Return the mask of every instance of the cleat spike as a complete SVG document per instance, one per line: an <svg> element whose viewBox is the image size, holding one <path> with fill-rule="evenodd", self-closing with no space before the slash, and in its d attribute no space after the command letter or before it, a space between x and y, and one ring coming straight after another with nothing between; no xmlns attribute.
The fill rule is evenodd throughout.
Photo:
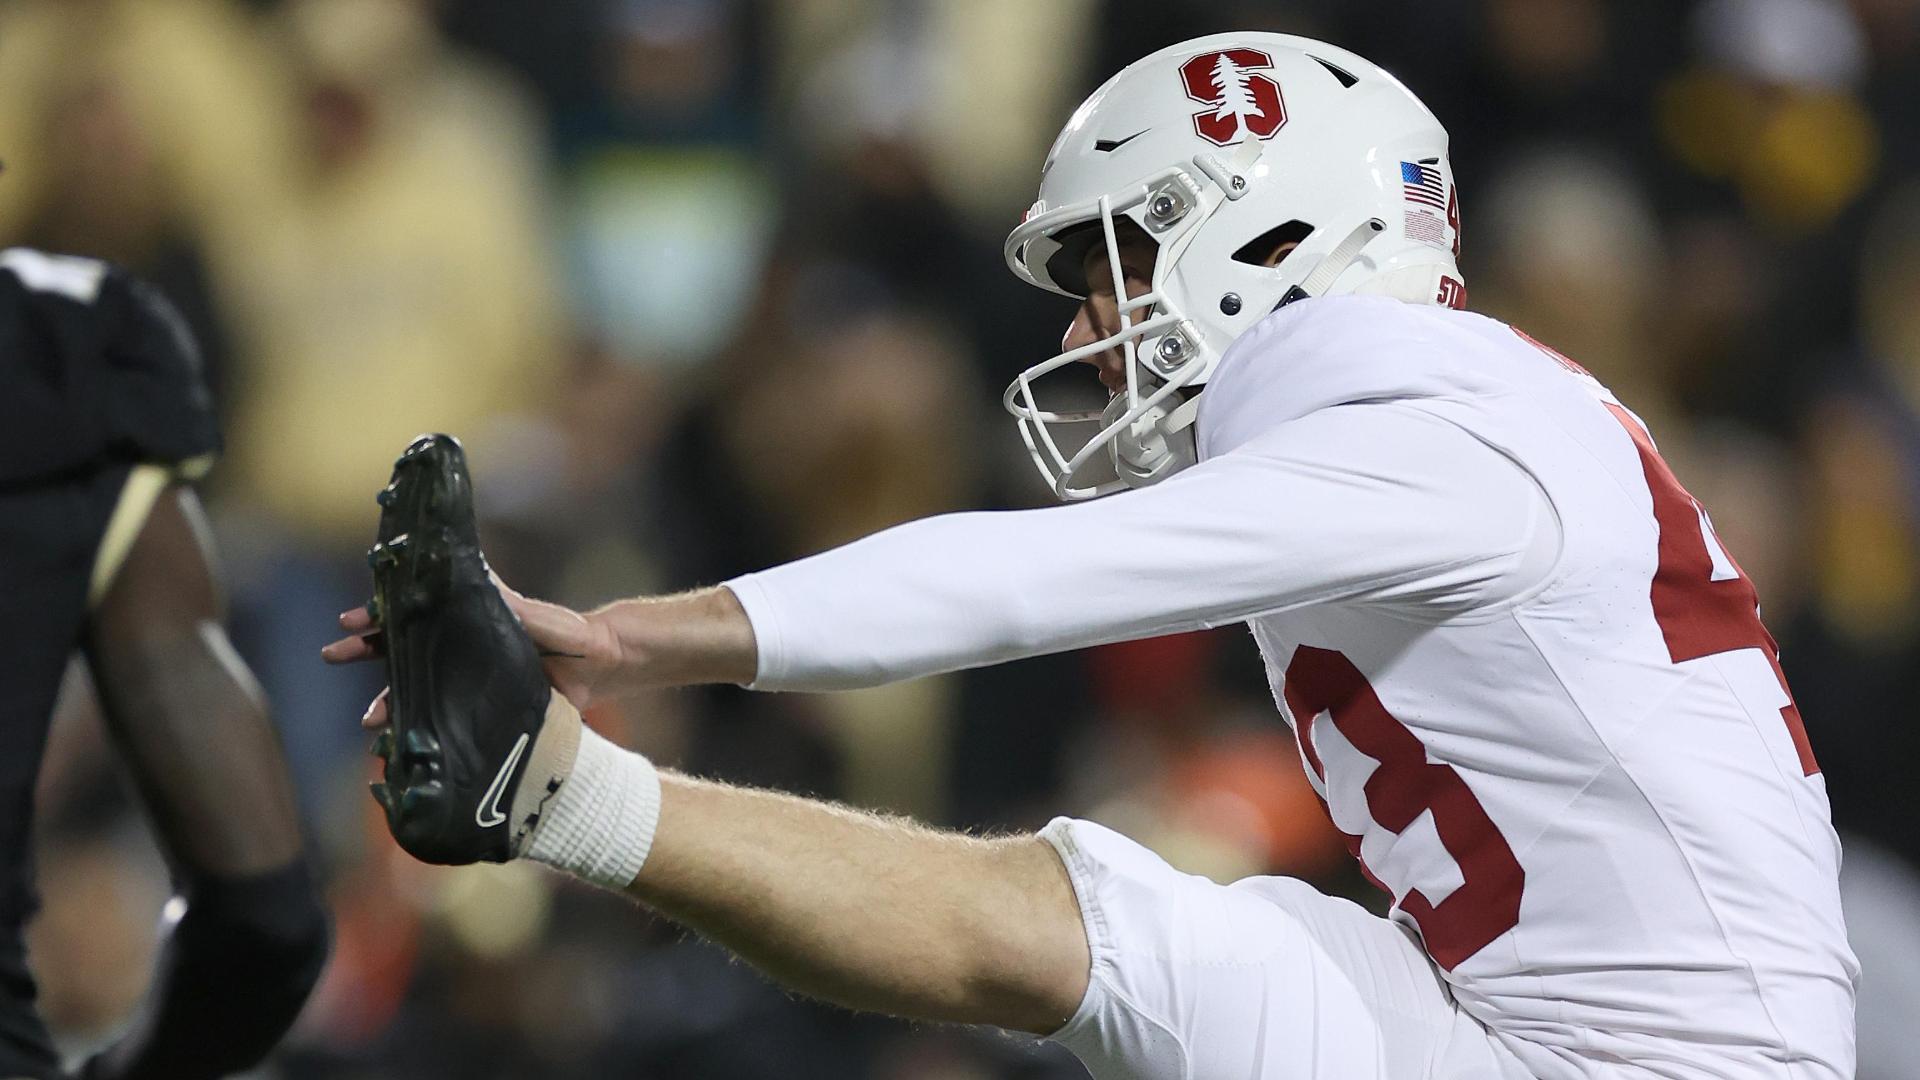
<svg viewBox="0 0 1920 1080"><path fill-rule="evenodd" d="M392 729L387 727L376 734L369 748L369 752L374 756L385 759L391 757L394 744Z"/></svg>
<svg viewBox="0 0 1920 1080"><path fill-rule="evenodd" d="M426 797L420 788L410 787L402 791L399 802L401 816L409 816L420 808Z"/></svg>
<svg viewBox="0 0 1920 1080"><path fill-rule="evenodd" d="M388 506L394 501L395 495L394 489L391 485L380 490L376 496L376 503L383 508Z"/></svg>
<svg viewBox="0 0 1920 1080"><path fill-rule="evenodd" d="M374 782L369 785L369 790L378 803L389 813L393 813L394 805L391 790L388 785L382 782Z"/></svg>
<svg viewBox="0 0 1920 1080"><path fill-rule="evenodd" d="M418 728L411 728L402 736L407 755L417 757L427 757L437 755L441 746L431 732Z"/></svg>
<svg viewBox="0 0 1920 1080"><path fill-rule="evenodd" d="M381 625L383 612L379 597L377 594L367 601L366 607L372 622L376 625Z"/></svg>

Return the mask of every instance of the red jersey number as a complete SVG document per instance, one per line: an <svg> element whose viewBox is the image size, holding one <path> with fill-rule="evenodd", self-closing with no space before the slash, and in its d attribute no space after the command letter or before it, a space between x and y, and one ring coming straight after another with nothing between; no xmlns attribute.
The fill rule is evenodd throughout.
<svg viewBox="0 0 1920 1080"><path fill-rule="evenodd" d="M1517 925L1525 874L1512 850L1470 788L1451 766L1430 760L1422 742L1386 709L1361 672L1341 653L1301 645L1290 662L1282 687L1307 763L1324 782L1325 772L1313 742L1313 724L1323 712L1352 746L1379 763L1363 785L1370 816L1382 827L1398 835L1429 811L1442 845L1457 865L1463 883L1437 904L1415 888L1401 894L1379 878L1361 855L1360 837L1348 834L1348 845L1371 880L1395 897L1399 907L1415 920L1430 956L1448 971Z"/></svg>
<svg viewBox="0 0 1920 1080"><path fill-rule="evenodd" d="M1651 605L1673 663L1749 648L1757 649L1767 658L1787 702L1780 710L1805 775L1812 776L1820 771L1780 664L1777 644L1760 620L1757 590L1714 534L1705 510L1682 486L1655 447L1648 432L1632 414L1618 404L1602 399L1603 404L1628 433L1636 448L1650 493L1659 536L1657 566L1651 585ZM1574 372L1585 374L1584 369L1557 351L1516 330L1520 337Z"/></svg>

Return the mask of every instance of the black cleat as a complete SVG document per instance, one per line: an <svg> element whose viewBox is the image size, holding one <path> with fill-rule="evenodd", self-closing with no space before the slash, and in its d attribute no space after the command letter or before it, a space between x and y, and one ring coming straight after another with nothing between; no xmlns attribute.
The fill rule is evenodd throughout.
<svg viewBox="0 0 1920 1080"><path fill-rule="evenodd" d="M371 751L384 760L384 782L371 785L396 841L413 856L429 863L503 862L521 853L542 812L563 783L578 744L578 723L546 723L551 691L535 647L496 588L479 549L466 458L458 440L446 434L418 437L396 461L391 482L382 493L378 541L367 555L374 579L373 611L385 640L391 728L377 736Z"/></svg>

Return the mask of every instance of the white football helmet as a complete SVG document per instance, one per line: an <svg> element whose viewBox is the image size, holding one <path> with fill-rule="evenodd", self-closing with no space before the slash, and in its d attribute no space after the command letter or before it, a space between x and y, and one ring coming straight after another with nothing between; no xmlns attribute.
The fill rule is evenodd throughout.
<svg viewBox="0 0 1920 1080"><path fill-rule="evenodd" d="M1043 478L1063 500L1083 499L1157 482L1195 460L1192 426L1201 388L1232 341L1276 308L1304 297L1343 293L1380 293L1411 302L1463 306L1466 292L1456 264L1460 224L1445 130L1425 105L1386 71L1347 50L1306 38L1268 33L1233 33L1200 38L1161 50L1123 69L1077 108L1045 159L1038 200L1004 244L1006 261L1020 278L1065 296L1085 296L1083 260L1093 244L1104 239L1121 315L1119 332L1026 369L1003 397ZM1035 380L1117 346L1126 358L1127 388L1101 409L1047 411L1035 399ZM1123 216L1138 224L1159 246L1149 292L1127 296L1116 251L1115 224ZM1063 451L1055 431L1092 433L1076 450ZM1285 240L1298 245L1273 268L1262 261Z"/></svg>

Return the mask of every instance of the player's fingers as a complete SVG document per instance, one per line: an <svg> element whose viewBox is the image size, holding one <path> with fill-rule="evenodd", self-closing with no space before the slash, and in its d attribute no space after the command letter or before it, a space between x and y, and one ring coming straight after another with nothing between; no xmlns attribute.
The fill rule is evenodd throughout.
<svg viewBox="0 0 1920 1080"><path fill-rule="evenodd" d="M382 643L378 638L379 627L369 607L363 606L340 613L338 617L339 627L350 635L323 647L322 656L327 662L336 664L368 659L380 655Z"/></svg>
<svg viewBox="0 0 1920 1080"><path fill-rule="evenodd" d="M377 729L386 726L390 720L389 693L388 689L383 689L370 704L363 715L361 722L362 728Z"/></svg>
<svg viewBox="0 0 1920 1080"><path fill-rule="evenodd" d="M384 638L379 632L342 638L322 647L321 653L322 659L331 664L343 664L378 658L384 654Z"/></svg>
<svg viewBox="0 0 1920 1080"><path fill-rule="evenodd" d="M529 634L538 641L547 623L547 606L508 589L502 589L502 595L509 608L520 621Z"/></svg>
<svg viewBox="0 0 1920 1080"><path fill-rule="evenodd" d="M490 576L506 602L529 635L545 655L579 656L582 652L581 638L585 622L580 614L564 606L528 597L511 588L490 570Z"/></svg>
<svg viewBox="0 0 1920 1080"><path fill-rule="evenodd" d="M343 664L366 658L369 650L362 638L354 636L337 640L322 647L321 654L323 660L331 664Z"/></svg>
<svg viewBox="0 0 1920 1080"><path fill-rule="evenodd" d="M520 619L524 627L537 638L537 632L533 626L529 624L529 620L537 615L536 609L538 604L505 583L492 568L488 566L488 574L490 579L516 617Z"/></svg>

